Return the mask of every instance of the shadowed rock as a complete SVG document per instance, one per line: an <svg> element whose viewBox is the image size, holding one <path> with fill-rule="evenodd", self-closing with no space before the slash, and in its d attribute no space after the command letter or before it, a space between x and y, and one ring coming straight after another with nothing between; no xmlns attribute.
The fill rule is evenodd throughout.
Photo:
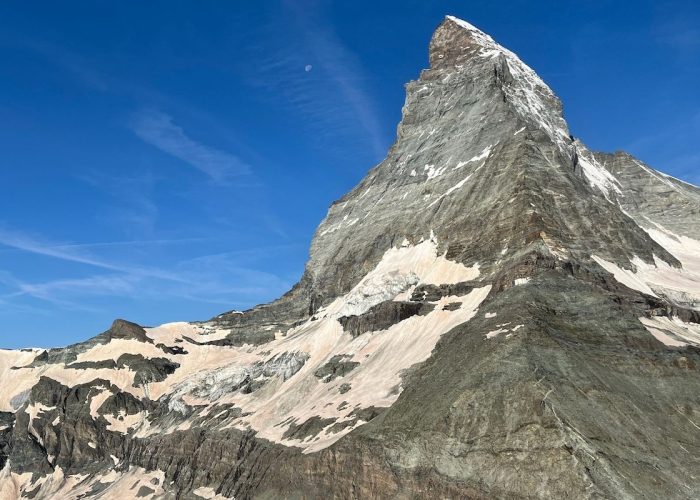
<svg viewBox="0 0 700 500"><path fill-rule="evenodd" d="M378 331L387 329L393 325L405 320L415 315L423 315L427 314L434 309L434 304L425 304L410 302L386 301L372 307L366 312L360 315L352 316L344 316L338 319L345 331L351 334L353 338L370 331Z"/></svg>
<svg viewBox="0 0 700 500"><path fill-rule="evenodd" d="M344 376L359 366L360 363L348 360L350 356L344 355L335 355L326 363L314 372L314 375L318 378L322 379L323 383L328 383L336 378ZM340 389L341 393L346 392L343 387L348 385L347 384L343 384Z"/></svg>
<svg viewBox="0 0 700 500"><path fill-rule="evenodd" d="M316 436L322 430L326 427L335 422L336 418L322 418L317 415L306 420L302 424L291 423L283 435L283 439L293 439L304 440L310 437Z"/></svg>

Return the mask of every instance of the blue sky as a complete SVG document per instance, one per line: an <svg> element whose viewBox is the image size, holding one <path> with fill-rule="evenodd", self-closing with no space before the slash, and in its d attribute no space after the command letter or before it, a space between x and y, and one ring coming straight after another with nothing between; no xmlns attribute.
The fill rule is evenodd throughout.
<svg viewBox="0 0 700 500"><path fill-rule="evenodd" d="M561 96L572 133L596 150L628 150L656 168L700 185L700 7L693 1L598 1L554 2L426 1L340 2L271 0L263 2L154 1L150 2L1 2L0 16L0 347L56 346L84 339L105 330L116 316L151 325L168 321L206 319L229 309L243 309L279 296L301 276L313 231L331 203L355 185L383 157L394 138L404 98L403 85L427 66L427 47L432 31L447 13L472 22L518 54Z"/></svg>

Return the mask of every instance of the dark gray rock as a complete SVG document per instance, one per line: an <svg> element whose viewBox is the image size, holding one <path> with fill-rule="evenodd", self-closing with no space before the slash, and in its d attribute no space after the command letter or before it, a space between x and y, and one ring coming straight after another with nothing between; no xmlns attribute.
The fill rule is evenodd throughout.
<svg viewBox="0 0 700 500"><path fill-rule="evenodd" d="M344 316L338 319L345 331L356 337L366 332L383 330L387 329L391 326L411 317L415 315L424 315L430 312L434 308L434 304L427 304L408 302L390 301L386 301L372 307L366 312L360 315L352 316Z"/></svg>
<svg viewBox="0 0 700 500"><path fill-rule="evenodd" d="M166 358L147 358L140 354L136 354L124 353L116 361L112 360L91 361L77 362L69 363L66 367L78 370L89 369L105 369L128 368L135 372L134 379L134 385L138 387L148 383L162 381L175 371L180 365L171 361Z"/></svg>
<svg viewBox="0 0 700 500"><path fill-rule="evenodd" d="M326 363L314 372L314 375L326 383L330 382L336 378L344 376L359 366L360 362L350 361L348 355L335 355ZM341 393L345 392L342 386L340 389Z"/></svg>
<svg viewBox="0 0 700 500"><path fill-rule="evenodd" d="M290 438L302 440L315 436L326 427L335 422L336 418L323 418L315 416L306 420L300 424L293 422L290 425L283 435L283 439L290 439Z"/></svg>
<svg viewBox="0 0 700 500"><path fill-rule="evenodd" d="M474 287L473 283L462 282L462 283L453 284L431 285L421 284L415 288L411 296L411 301L423 302L426 301L436 301L443 297L450 296L462 296L468 294Z"/></svg>
<svg viewBox="0 0 700 500"><path fill-rule="evenodd" d="M10 453L11 445L11 439L14 423L15 425L15 416L13 413L5 412L0 412L0 471L4 468Z"/></svg>
<svg viewBox="0 0 700 500"><path fill-rule="evenodd" d="M120 319L116 319L109 329L87 341L71 345L64 348L50 349L43 351L36 356L32 363L26 366L27 368L43 366L50 364L69 364L76 361L78 354L85 352L97 345L108 344L112 339L135 340L146 343L153 343L151 339L147 337L145 330L140 326L134 323Z"/></svg>
<svg viewBox="0 0 700 500"><path fill-rule="evenodd" d="M137 492L136 495L137 498L147 497L155 493L155 489L145 486L141 486Z"/></svg>

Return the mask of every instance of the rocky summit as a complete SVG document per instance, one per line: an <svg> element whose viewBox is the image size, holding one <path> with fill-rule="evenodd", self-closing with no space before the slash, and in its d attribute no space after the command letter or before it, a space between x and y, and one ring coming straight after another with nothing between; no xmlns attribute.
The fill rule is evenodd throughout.
<svg viewBox="0 0 700 500"><path fill-rule="evenodd" d="M409 85L396 140L385 158L350 193L333 203L313 239L308 263L300 282L280 299L244 312L231 311L204 322L172 323L150 328L119 319L105 332L85 342L59 349L0 351L0 498L206 498L360 498L700 498L700 189L655 170L625 153L595 153L570 134L559 99L531 68L489 36L464 21L448 16L435 31L429 49L430 67Z"/></svg>

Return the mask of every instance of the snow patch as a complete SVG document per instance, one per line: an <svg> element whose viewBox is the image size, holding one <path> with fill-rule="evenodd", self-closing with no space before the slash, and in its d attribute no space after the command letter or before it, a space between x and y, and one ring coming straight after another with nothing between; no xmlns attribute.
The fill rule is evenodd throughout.
<svg viewBox="0 0 700 500"><path fill-rule="evenodd" d="M657 316L650 318L643 317L638 319L654 337L661 342L670 347L682 347L688 345L692 345L700 347L700 325L695 323L687 323L676 317L671 318Z"/></svg>
<svg viewBox="0 0 700 500"><path fill-rule="evenodd" d="M638 256L634 256L631 263L635 270L625 269L596 255L591 257L607 271L613 274L616 280L627 287L655 297L661 295L678 304L696 309L700 308L700 242L690 238L678 236L670 237L667 233L647 228L648 233L661 245L683 264L683 268L679 269L654 256L654 264L649 264L641 260Z"/></svg>
<svg viewBox="0 0 700 500"><path fill-rule="evenodd" d="M654 285L661 286L666 294L671 293L677 302L697 309L700 308L700 241L689 237L676 234L659 224L653 222L654 228L644 228L648 235L667 251L681 262L682 269L673 268L662 261L656 262L657 268L655 273L648 273L648 278Z"/></svg>
<svg viewBox="0 0 700 500"><path fill-rule="evenodd" d="M435 165L425 165L424 170L427 176L427 179L430 180L435 178L438 177L444 173L447 167L445 166L437 168L435 168Z"/></svg>
<svg viewBox="0 0 700 500"><path fill-rule="evenodd" d="M495 330L490 331L486 334L486 338L489 339L494 337L502 333L509 331L505 329L497 329Z"/></svg>
<svg viewBox="0 0 700 500"><path fill-rule="evenodd" d="M590 185L604 194L604 195L610 202L610 192L613 191L622 197L622 192L619 181L592 156L587 150L577 143L576 150L578 157L578 163L581 167L585 177Z"/></svg>
<svg viewBox="0 0 700 500"><path fill-rule="evenodd" d="M109 390L104 388L90 398L90 414L96 421L100 416L98 412L99 409L102 405L113 393Z"/></svg>
<svg viewBox="0 0 700 500"><path fill-rule="evenodd" d="M319 236L324 236L328 234L331 234L345 227L349 227L357 223L361 219L357 218L347 220L347 216L338 223L330 225L327 229L325 229L319 233Z"/></svg>
<svg viewBox="0 0 700 500"><path fill-rule="evenodd" d="M446 192L441 195L435 200L429 204L429 208L436 204L439 201L445 197L449 196L453 192L463 187L466 182L467 182L472 175L472 173L465 178L461 181L447 190Z"/></svg>
<svg viewBox="0 0 700 500"><path fill-rule="evenodd" d="M19 409L11 404L14 397L31 388L38 381L38 376L34 374L32 369L13 370L13 367L18 367L25 366L31 363L38 354L36 351L19 351L0 349L0 381L12 381L12 383L0 383L0 411L9 412L13 412Z"/></svg>
<svg viewBox="0 0 700 500"><path fill-rule="evenodd" d="M121 410L117 417L108 414L103 416L108 422L107 430L124 434L126 434L143 425L147 425L146 417L148 416L148 412L144 411L141 411L134 414L128 414L123 410Z"/></svg>
<svg viewBox="0 0 700 500"><path fill-rule="evenodd" d="M305 322L263 346L228 347L231 357L227 366L211 367L205 362L200 363L200 373L188 375L187 380L203 380L217 373L231 374L213 388L218 391L215 404L233 404L247 415L221 424L225 427L255 430L260 437L290 446L301 447L306 454L329 446L364 422L360 420L337 432L330 432L330 424L315 437L305 440L283 437L291 422L300 424L313 417L334 419L338 422L352 420L350 413L359 408L391 406L402 391L402 374L406 368L428 358L440 337L448 331L472 318L490 290L490 285L475 288L465 295L440 298L429 314L413 316L382 331L364 333L354 338L344 331L337 318L344 315L361 314L377 303L394 298L405 290L406 283L440 285L472 280L480 275L478 265L467 267L437 254L437 238L432 234L415 246L405 242L401 247L389 249L375 268L348 293L317 313L315 320ZM308 357L305 364L289 378L272 377L261 388L251 392L231 390L234 373L283 353L304 352ZM348 373L331 381L321 381L314 373L334 356L341 354L360 364ZM188 404L214 406L209 390L201 391L195 384L177 397ZM444 306L458 302L461 306L455 310ZM339 391L342 384L347 384L351 390ZM153 428L147 432L163 432Z"/></svg>
<svg viewBox="0 0 700 500"><path fill-rule="evenodd" d="M40 402L36 402L28 405L25 411L29 417L28 430L29 433L36 438L39 443L43 446L43 440L34 427L33 422L38 417L45 412L50 411L56 409L55 405L51 407L41 404Z"/></svg>
<svg viewBox="0 0 700 500"><path fill-rule="evenodd" d="M508 329L502 327L511 323L506 323L502 325L496 325L500 327L495 330L489 331L486 335L486 339L490 339L495 337L503 333L507 333L506 338L511 337L512 333L516 332L525 325L521 324L515 326L515 327Z"/></svg>
<svg viewBox="0 0 700 500"><path fill-rule="evenodd" d="M193 494L201 498L208 500L226 500L230 497L225 497L221 495L216 493L214 489L210 487L200 487L192 491Z"/></svg>
<svg viewBox="0 0 700 500"><path fill-rule="evenodd" d="M493 147L493 145L489 145L479 154L473 157L468 160L459 162L454 168L455 171L470 163L477 162L482 160L486 160L490 155Z"/></svg>
<svg viewBox="0 0 700 500"><path fill-rule="evenodd" d="M562 151L567 152L569 141L569 132L563 117L546 101L556 99L556 97L552 91L530 67L523 63L517 55L495 42L493 38L467 22L452 16L446 17L470 32L470 36L480 45L479 56L486 58L503 57L513 78L513 82L504 86L504 90L509 101L513 103L516 109L525 119L533 121L551 137Z"/></svg>
<svg viewBox="0 0 700 500"><path fill-rule="evenodd" d="M621 268L616 264L606 260L596 255L592 255L592 259L607 271L612 274L617 281L627 287L655 297L659 297L654 292L647 284L642 277L638 276L634 271ZM635 255L632 262L638 270L638 271L648 266Z"/></svg>
<svg viewBox="0 0 700 500"><path fill-rule="evenodd" d="M108 343L102 344L98 344L88 350L77 355L76 362L95 362L111 360L116 362L119 357L125 353L139 354L146 358L155 358L163 356L163 351L153 344L134 339L111 339Z"/></svg>
<svg viewBox="0 0 700 500"><path fill-rule="evenodd" d="M60 481L55 478L51 481L51 491L45 491L44 485L37 498L50 498L73 499L91 497L95 495L94 491L99 491L99 498L116 499L133 499L142 486L152 491L147 498L165 498L166 491L162 488L165 481L165 473L159 470L149 471L139 467L130 466L124 471L117 471L113 469L95 476L79 475L71 475L64 479L61 475Z"/></svg>
<svg viewBox="0 0 700 500"><path fill-rule="evenodd" d="M336 317L362 314L374 305L393 298L413 285L424 284L453 284L474 279L480 275L478 263L469 268L437 254L436 238L431 233L431 238L413 246L394 247L386 251L378 265L359 282L346 296L338 298L325 309L325 315Z"/></svg>

